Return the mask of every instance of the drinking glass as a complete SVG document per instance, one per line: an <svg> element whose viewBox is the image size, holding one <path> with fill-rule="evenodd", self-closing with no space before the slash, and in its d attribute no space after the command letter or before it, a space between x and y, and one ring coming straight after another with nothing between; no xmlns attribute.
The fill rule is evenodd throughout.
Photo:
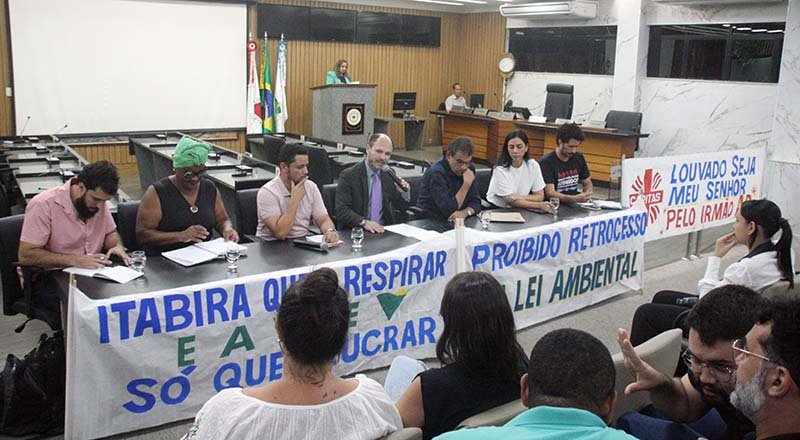
<svg viewBox="0 0 800 440"><path fill-rule="evenodd" d="M488 231L490 226L491 220L491 212L487 211L481 211L479 215L480 225L481 223L481 229L484 231Z"/></svg>
<svg viewBox="0 0 800 440"><path fill-rule="evenodd" d="M361 251L364 237L364 232L363 228L359 227L354 227L351 231L351 235L352 247L353 251Z"/></svg>
<svg viewBox="0 0 800 440"><path fill-rule="evenodd" d="M240 257L240 251L238 245L234 244L229 245L226 249L226 252L225 256L228 263L227 269L231 272L238 272L238 261Z"/></svg>
<svg viewBox="0 0 800 440"><path fill-rule="evenodd" d="M560 199L557 197L553 197L549 199L549 202L553 208L553 214L556 215L558 214L558 210L560 205Z"/></svg>
<svg viewBox="0 0 800 440"><path fill-rule="evenodd" d="M131 269L141 273L144 273L147 258L144 251L140 250L136 250L138 251L134 251L130 254L131 262Z"/></svg>

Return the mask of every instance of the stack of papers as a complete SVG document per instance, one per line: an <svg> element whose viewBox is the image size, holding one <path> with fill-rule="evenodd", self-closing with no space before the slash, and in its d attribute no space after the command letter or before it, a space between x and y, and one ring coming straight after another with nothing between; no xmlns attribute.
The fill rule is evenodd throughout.
<svg viewBox="0 0 800 440"><path fill-rule="evenodd" d="M206 262L225 255L228 246L234 244L239 247L240 252L245 252L247 247L231 242L227 242L221 237L211 241L199 243L179 249L162 253L162 256L172 261L187 267Z"/></svg>
<svg viewBox="0 0 800 440"><path fill-rule="evenodd" d="M317 243L321 243L324 241L324 237L323 233L318 235L314 235L306 236L305 239L310 242ZM340 238L340 240L334 243L328 243L329 248L330 247L335 247L340 245L344 243L343 242Z"/></svg>
<svg viewBox="0 0 800 440"><path fill-rule="evenodd" d="M383 229L397 234L423 241L429 239L434 239L441 235L437 232L428 230L405 224L396 224L387 226Z"/></svg>
<svg viewBox="0 0 800 440"><path fill-rule="evenodd" d="M112 266L99 269L85 269L77 267L71 267L64 269L64 272L82 276L100 278L121 283L126 283L143 275L143 273L136 271L125 266Z"/></svg>
<svg viewBox="0 0 800 440"><path fill-rule="evenodd" d="M620 202L612 201L598 200L594 200L594 203L599 207L603 209L621 210L622 206Z"/></svg>
<svg viewBox="0 0 800 440"><path fill-rule="evenodd" d="M508 223L525 223L525 220L521 213L517 212L503 212L491 211L490 214L491 218L491 222Z"/></svg>

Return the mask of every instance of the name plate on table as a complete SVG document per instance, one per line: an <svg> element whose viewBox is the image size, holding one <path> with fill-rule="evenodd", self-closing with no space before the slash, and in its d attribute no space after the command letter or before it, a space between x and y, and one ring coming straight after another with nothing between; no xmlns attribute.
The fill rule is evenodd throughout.
<svg viewBox="0 0 800 440"><path fill-rule="evenodd" d="M473 113L475 115L483 116L487 116L489 110L485 108L476 108Z"/></svg>
<svg viewBox="0 0 800 440"><path fill-rule="evenodd" d="M546 123L547 119L545 116L533 116L533 115L528 118L528 122L537 123Z"/></svg>

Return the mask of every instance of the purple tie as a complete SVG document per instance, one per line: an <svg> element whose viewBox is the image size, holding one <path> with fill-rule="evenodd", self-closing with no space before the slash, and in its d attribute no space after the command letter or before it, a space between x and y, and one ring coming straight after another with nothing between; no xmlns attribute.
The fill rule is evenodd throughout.
<svg viewBox="0 0 800 440"><path fill-rule="evenodd" d="M377 223L381 223L382 197L382 190L380 178L378 172L374 172L372 175L372 187L370 201L370 220Z"/></svg>

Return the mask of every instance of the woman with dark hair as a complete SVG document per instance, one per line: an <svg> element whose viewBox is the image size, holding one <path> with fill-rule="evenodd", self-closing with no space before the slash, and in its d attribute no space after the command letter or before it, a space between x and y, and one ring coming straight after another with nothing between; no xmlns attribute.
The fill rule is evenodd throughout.
<svg viewBox="0 0 800 440"><path fill-rule="evenodd" d="M440 309L444 324L443 332L437 342L436 354L443 367L423 372L416 377L396 404L405 427L422 427L424 439L429 439L455 428L462 420L489 409L520 398L520 378L527 368L527 359L516 338L513 314L504 290L497 280L490 274L481 272L458 273L446 286Z"/></svg>
<svg viewBox="0 0 800 440"><path fill-rule="evenodd" d="M333 71L327 71L326 84L348 84L352 81L347 72L349 65L348 61L344 59L341 59L336 62Z"/></svg>
<svg viewBox="0 0 800 440"><path fill-rule="evenodd" d="M345 379L333 374L333 363L344 347L348 332L350 311L347 293L339 286L336 273L326 267L313 272L290 287L283 298L275 324L279 344L283 353L283 376L275 382L247 389L233 388L224 390L208 401L198 413L187 439L376 439L403 427L400 416L380 384L360 374L353 379Z"/></svg>
<svg viewBox="0 0 800 440"><path fill-rule="evenodd" d="M528 157L528 138L525 132L521 130L509 132L505 139L501 154L493 171L487 194L488 201L501 208L510 208L510 207L539 209L551 212L553 207L544 198L544 192L545 184L539 164Z"/></svg>
<svg viewBox="0 0 800 440"><path fill-rule="evenodd" d="M716 287L728 284L737 284L759 291L781 280L787 280L792 288L794 284L794 272L791 253L792 232L788 220L782 217L781 209L773 202L766 199L745 201L737 212L732 231L717 240L713 257L709 256L705 275L698 281L698 292L700 298ZM690 307L697 295L666 290L656 293L651 304L646 304L639 307L634 316L630 340L633 345L637 345L664 331L673 328L675 319ZM721 259L737 244L748 246L748 254L725 269L721 279L719 275ZM780 229L781 233L777 243L773 243L772 238Z"/></svg>

